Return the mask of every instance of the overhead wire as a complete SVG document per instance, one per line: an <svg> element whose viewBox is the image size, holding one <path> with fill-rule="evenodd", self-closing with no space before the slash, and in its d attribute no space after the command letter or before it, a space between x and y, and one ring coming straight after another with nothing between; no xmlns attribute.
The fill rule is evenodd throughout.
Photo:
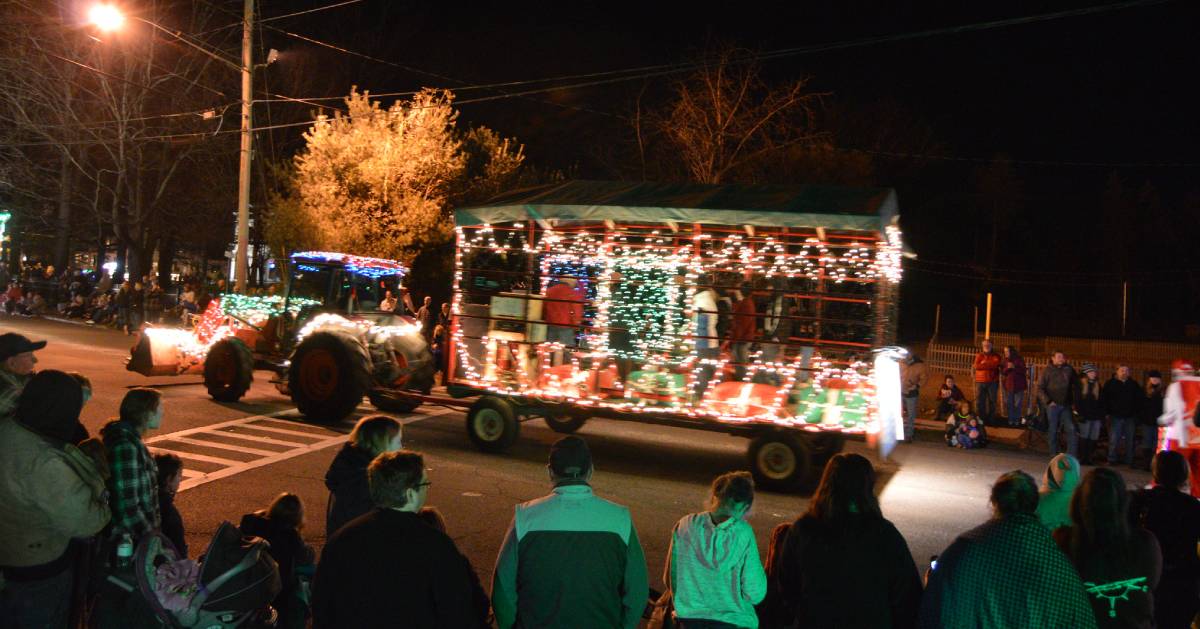
<svg viewBox="0 0 1200 629"><path fill-rule="evenodd" d="M751 53L733 62L740 63L832 50L926 37L939 34L968 32L1122 9L1164 3L1172 0L1131 0L1129 1L1043 14L876 37L857 39L776 50L765 53ZM701 63L666 64L567 76L612 77L607 78L457 100L456 105L471 104L563 90L578 89L627 81L659 77L696 69ZM455 80L445 76L350 50L275 27L266 26L271 29L296 38L356 56L446 80ZM890 152L848 147L835 147L836 150L873 153L894 156L927 159L952 159L962 161L992 161L977 158ZM458 90L479 89L541 83L562 80L562 77L549 78L462 87ZM1051 165L1119 166L1119 163L1079 162L1040 160L1009 160L1015 163L1031 163ZM322 100L340 100L346 97L315 97L297 98L271 94L284 101L299 102L311 101L313 105ZM256 127L254 131L312 125L313 120ZM1192 167L1200 164L1165 162L1125 163L1125 165L1168 166ZM209 135L205 133L171 134L149 139L169 139ZM410 95L416 92L396 92L369 96L378 99L390 95ZM379 115L391 112L382 110L367 115ZM221 133L239 132L236 130L226 130ZM200 0L211 6L216 6L206 0Z"/></svg>

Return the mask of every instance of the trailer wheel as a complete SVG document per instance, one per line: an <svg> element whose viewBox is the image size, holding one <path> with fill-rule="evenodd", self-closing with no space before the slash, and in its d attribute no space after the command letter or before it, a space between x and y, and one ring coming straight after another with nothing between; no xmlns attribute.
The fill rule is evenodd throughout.
<svg viewBox="0 0 1200 629"><path fill-rule="evenodd" d="M223 402L236 402L247 392L251 385L253 374L253 357L249 349L241 340L234 338L225 338L214 344L210 349L205 359L204 370L204 383L210 396L215 400Z"/></svg>
<svg viewBox="0 0 1200 629"><path fill-rule="evenodd" d="M419 400L413 400L400 398L383 391L372 390L367 394L371 404L377 409L385 412L402 414L412 412L423 403Z"/></svg>
<svg viewBox="0 0 1200 629"><path fill-rule="evenodd" d="M587 416L568 413L548 413L543 417L547 426L555 432L566 434L571 434L579 430L588 420Z"/></svg>
<svg viewBox="0 0 1200 629"><path fill-rule="evenodd" d="M757 484L768 489L783 491L792 491L806 483L812 476L812 455L810 447L803 439L792 433L784 431L772 431L760 435L751 441L748 452L753 475Z"/></svg>
<svg viewBox="0 0 1200 629"><path fill-rule="evenodd" d="M370 361L365 347L358 340L343 334L319 331L311 334L303 340L293 355L289 369L288 384L293 402L304 416L311 420L327 422L339 421L352 413L362 401L369 387L371 379Z"/></svg>
<svg viewBox="0 0 1200 629"><path fill-rule="evenodd" d="M476 447L485 452L503 452L514 444L519 435L519 422L512 406L508 401L492 396L479 398L470 408L466 417L466 426L469 437Z"/></svg>

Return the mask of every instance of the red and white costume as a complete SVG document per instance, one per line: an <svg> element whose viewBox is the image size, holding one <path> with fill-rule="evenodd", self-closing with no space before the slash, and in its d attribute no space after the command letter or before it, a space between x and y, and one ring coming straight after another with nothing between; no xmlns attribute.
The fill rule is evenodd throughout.
<svg viewBox="0 0 1200 629"><path fill-rule="evenodd" d="M1190 486L1192 496L1200 497L1200 429L1196 423L1197 408L1200 403L1200 377L1195 376L1193 367L1188 361L1178 360L1172 364L1172 382L1167 389L1164 399L1164 413L1159 419L1160 430L1159 449L1179 451L1187 461L1190 469Z"/></svg>

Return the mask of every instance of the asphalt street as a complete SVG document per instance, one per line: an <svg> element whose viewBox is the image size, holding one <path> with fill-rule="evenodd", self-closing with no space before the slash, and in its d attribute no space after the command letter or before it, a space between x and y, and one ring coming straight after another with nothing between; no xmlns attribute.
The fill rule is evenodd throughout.
<svg viewBox="0 0 1200 629"><path fill-rule="evenodd" d="M0 332L15 331L50 342L38 355L39 367L78 371L92 379L95 396L83 411L83 422L93 434L116 412L121 398L130 387L151 386L162 390L167 405L162 428L147 435L152 447L181 453L189 472L176 502L184 518L191 555L199 555L222 520L238 521L243 514L263 508L282 491L297 493L305 502L308 515L304 537L319 550L325 539L324 518L328 493L322 481L326 470L354 420L331 426L304 423L288 399L267 382L271 374L257 371L252 389L240 403L217 403L208 398L199 376L146 378L123 368L133 338L112 330L71 323L0 315ZM510 452L500 455L480 453L467 440L462 411L426 405L413 414L402 415L404 447L424 452L432 484L428 501L446 516L450 533L486 583L515 504L543 495L550 489L545 465L549 446L559 436L537 420L522 424L520 440ZM703 509L710 479L723 472L745 468L746 440L721 434L606 420L592 420L578 433L589 440L596 466L594 486L598 494L630 507L649 563L652 584L659 584L671 528L680 516ZM883 512L904 534L920 570L958 534L988 518L987 496L991 482L1002 472L1020 468L1040 479L1048 457L1045 453L998 448L966 452L945 447L939 435L931 434L913 444L902 444L881 470L879 489ZM758 533L759 549L764 556L771 528L795 517L807 507L808 496L759 492L749 520ZM1118 466L1131 485L1145 485L1149 475ZM852 442L846 448L872 456L864 444ZM365 403L359 413L372 411Z"/></svg>

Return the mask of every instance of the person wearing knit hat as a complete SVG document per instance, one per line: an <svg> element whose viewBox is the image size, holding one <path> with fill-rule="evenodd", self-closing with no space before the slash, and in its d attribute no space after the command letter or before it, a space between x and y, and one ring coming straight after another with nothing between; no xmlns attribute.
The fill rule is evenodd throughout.
<svg viewBox="0 0 1200 629"><path fill-rule="evenodd" d="M1163 414L1164 400L1166 385L1163 380L1161 372L1157 370L1150 370L1144 373L1145 379L1142 402L1137 419L1137 428L1140 439L1138 446L1139 456L1142 460L1138 465L1143 469L1150 471L1152 458L1157 447L1158 437L1158 418Z"/></svg>
<svg viewBox="0 0 1200 629"><path fill-rule="evenodd" d="M0 505L0 571L5 586L0 591L0 615L6 627L66 627L74 575L74 554L68 551L70 539L96 535L111 519L102 481L90 460L67 441L75 432L82 403L82 389L74 378L54 369L33 375L19 399L15 418L0 418Z"/></svg>
<svg viewBox="0 0 1200 629"><path fill-rule="evenodd" d="M498 627L592 627L637 628L648 598L648 579L644 555L628 508L595 496L589 483L593 473L592 456L585 440L577 436L565 436L552 446L548 468L554 488L550 495L518 505L497 559L493 580L492 603Z"/></svg>
<svg viewBox="0 0 1200 629"><path fill-rule="evenodd" d="M1106 413L1103 401L1103 389L1096 366L1092 363L1084 363L1082 370L1084 377L1080 378L1079 395L1075 402L1075 409L1079 417L1079 436L1078 459L1083 465L1092 465L1094 447L1100 436Z"/></svg>
<svg viewBox="0 0 1200 629"><path fill-rule="evenodd" d="M37 361L34 351L44 348L47 341L33 341L22 335L15 333L0 334L0 417L9 416L15 409L17 400L23 388L30 378Z"/></svg>

